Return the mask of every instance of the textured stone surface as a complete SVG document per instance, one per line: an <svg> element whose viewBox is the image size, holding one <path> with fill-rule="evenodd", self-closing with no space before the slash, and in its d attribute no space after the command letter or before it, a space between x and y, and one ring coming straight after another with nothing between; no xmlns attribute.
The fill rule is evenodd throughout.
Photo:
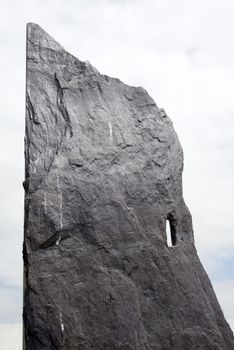
<svg viewBox="0 0 234 350"><path fill-rule="evenodd" d="M119 80L102 75L87 62L82 62L67 52L37 25L29 23L27 33L27 76L25 156L26 160L25 197L25 235L24 248L25 282L24 304L25 350L81 349L136 350L229 350L234 349L233 336L215 297L211 284L198 258L194 244L191 217L182 195L183 152L172 124L165 111L159 108L143 88L127 86ZM166 237L166 219L169 219L176 246L168 247Z"/></svg>

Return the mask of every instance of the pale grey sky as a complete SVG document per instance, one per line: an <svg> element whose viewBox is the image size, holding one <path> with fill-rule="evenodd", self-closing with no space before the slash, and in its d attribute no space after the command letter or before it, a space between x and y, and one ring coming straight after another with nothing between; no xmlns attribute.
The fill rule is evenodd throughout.
<svg viewBox="0 0 234 350"><path fill-rule="evenodd" d="M196 244L199 255L211 279L221 305L230 324L234 329L234 231L232 221L234 198L234 94L234 23L233 18L234 4L232 0L91 0L2 0L0 16L0 64L1 82L0 86L1 98L0 159L0 224L1 232L0 261L0 347L5 350L22 349L19 341L22 304L22 272L21 249L23 237L23 190L21 185L24 174L23 143L24 133L25 53L25 38L26 22L37 22L70 52L82 60L88 60L102 73L119 78L126 83L132 85L143 86L155 100L159 107L163 107L171 118L181 141L185 153L184 187L184 196L193 216Z"/></svg>

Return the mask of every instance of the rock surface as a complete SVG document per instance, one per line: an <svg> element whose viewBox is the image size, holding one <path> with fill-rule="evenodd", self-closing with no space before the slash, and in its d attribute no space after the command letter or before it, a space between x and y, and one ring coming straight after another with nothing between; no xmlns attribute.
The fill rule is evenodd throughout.
<svg viewBox="0 0 234 350"><path fill-rule="evenodd" d="M160 109L143 88L127 86L119 80L101 74L87 62L82 62L70 54L36 24L29 24L27 28L27 66L25 155L26 163L24 187L25 191L25 224L24 255L25 277L24 304L25 350L51 350L55 349L74 350L106 349L111 350L234 350L233 335L221 311L209 280L198 258L194 244L191 216L183 200L182 185L183 153L172 123L164 110ZM166 233L166 220L170 222L173 246L168 248Z"/></svg>

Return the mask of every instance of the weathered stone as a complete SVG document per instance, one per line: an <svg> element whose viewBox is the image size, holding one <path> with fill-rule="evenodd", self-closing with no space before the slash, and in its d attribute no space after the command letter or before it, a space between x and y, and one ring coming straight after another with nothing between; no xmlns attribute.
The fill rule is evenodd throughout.
<svg viewBox="0 0 234 350"><path fill-rule="evenodd" d="M27 33L27 76L25 156L26 160L25 197L25 229L24 252L25 277L24 306L25 350L77 349L138 350L208 350L234 350L233 335L221 311L209 280L198 258L194 244L191 216L182 195L183 152L172 124L164 110L159 108L143 88L127 86L119 80L101 74L87 62L82 62L67 52L37 25L29 23ZM166 236L166 220L170 220L173 247L168 247Z"/></svg>

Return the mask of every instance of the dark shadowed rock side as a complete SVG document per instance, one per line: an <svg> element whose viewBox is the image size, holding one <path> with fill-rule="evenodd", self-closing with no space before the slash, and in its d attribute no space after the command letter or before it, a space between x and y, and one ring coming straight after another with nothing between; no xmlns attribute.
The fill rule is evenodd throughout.
<svg viewBox="0 0 234 350"><path fill-rule="evenodd" d="M25 226L24 249L25 282L24 297L25 350L102 350L229 350L234 349L233 335L224 317L207 276L198 258L194 244L191 215L183 200L182 187L183 152L171 121L163 109L159 108L143 88L127 86L119 80L100 74L89 62L82 62L70 54L36 24L28 24L27 32L26 136L25 141L26 177L24 182L25 194ZM166 234L166 220L170 223L173 246L168 248Z"/></svg>

